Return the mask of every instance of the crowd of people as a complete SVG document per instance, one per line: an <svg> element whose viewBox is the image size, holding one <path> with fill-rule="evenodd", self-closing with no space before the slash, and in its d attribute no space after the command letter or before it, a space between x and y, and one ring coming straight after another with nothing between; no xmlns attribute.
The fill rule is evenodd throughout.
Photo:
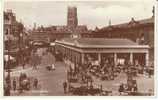
<svg viewBox="0 0 158 100"><path fill-rule="evenodd" d="M133 77L137 77L138 74L142 74L147 71L144 66L138 65L140 64L135 65L130 63L130 62L123 64L125 65L117 64L117 65L112 61L108 59L106 59L101 63L94 63L91 61L86 61L86 59L84 64L79 64L73 63L67 59L63 59L62 57L63 57L61 53L59 52L52 54L55 56L55 60L60 61L67 60L67 62L64 62L68 64L67 74L67 78L65 82L63 83L64 93L68 93L67 92L69 86L70 88L69 83L73 83L78 82L82 84L83 83L87 84L87 86L91 86L92 88L93 78L93 77L97 78L103 81L107 80L105 81L115 80L116 77L119 76L120 73L125 73L127 77L127 83L125 84L120 84L119 88L118 92L119 90L120 95L125 92L133 91L131 92L134 93L138 91L137 83L136 80L133 79ZM20 94L21 93L25 90L30 90L32 86L33 87L36 89L37 89L39 83L37 78L35 78L32 82L31 80L25 73L21 73L18 79L18 80L14 78L12 81L12 87L8 86L8 87L13 89L14 91L18 90ZM30 62L29 63L32 67L33 69L37 70L38 68L38 66L41 62L41 57L37 54L37 50L33 50L31 55L29 59ZM50 71L51 70L55 70L55 66L54 63L52 63L45 67ZM149 75L150 78L151 76L151 71L148 71ZM50 52L51 53L50 51L46 51L46 53ZM42 56L45 55L44 53ZM24 63L23 67L25 65ZM7 79L6 80L7 82ZM88 85L89 84L91 85Z"/></svg>
<svg viewBox="0 0 158 100"><path fill-rule="evenodd" d="M4 87L5 88L4 91L5 89L4 94L6 95L12 90L15 92L20 94L24 92L24 91L28 91L32 89L38 89L39 83L38 79L34 77L30 77L26 75L28 74L24 73L20 73L19 77L13 77L13 78L9 80L8 77L6 77ZM8 82L9 81L11 82Z"/></svg>
<svg viewBox="0 0 158 100"><path fill-rule="evenodd" d="M122 93L128 93L128 95L137 95L138 90L136 77L140 74L148 73L149 77L151 77L151 71L145 66L138 64L133 64L129 61L126 61L125 64L122 65L118 63L117 65L113 62L110 60L106 59L102 64L94 64L91 62L86 61L85 63L81 65L77 64L71 64L71 61L68 63L69 69L67 73L68 78L68 82L84 82L82 83L94 82L93 77L95 77L103 81L106 80L106 81L115 80L116 77L120 75L120 73L122 73L126 75L127 79L126 83L122 83L120 84L118 92L122 95Z"/></svg>

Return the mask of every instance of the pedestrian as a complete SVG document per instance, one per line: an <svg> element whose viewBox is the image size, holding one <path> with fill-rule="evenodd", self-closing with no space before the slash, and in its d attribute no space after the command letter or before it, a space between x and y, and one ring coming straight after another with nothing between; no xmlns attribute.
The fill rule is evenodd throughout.
<svg viewBox="0 0 158 100"><path fill-rule="evenodd" d="M37 66L34 62L33 66L33 70L34 68L36 71L37 67Z"/></svg>
<svg viewBox="0 0 158 100"><path fill-rule="evenodd" d="M28 78L27 81L27 90L30 90L31 88L30 78Z"/></svg>
<svg viewBox="0 0 158 100"><path fill-rule="evenodd" d="M19 93L22 93L23 91L23 87L22 83L23 79L23 73L20 73L19 80Z"/></svg>
<svg viewBox="0 0 158 100"><path fill-rule="evenodd" d="M64 82L63 83L64 92L66 95L67 89L67 84L68 86L67 81L66 81Z"/></svg>
<svg viewBox="0 0 158 100"><path fill-rule="evenodd" d="M23 69L25 69L25 62L24 59L22 65Z"/></svg>
<svg viewBox="0 0 158 100"><path fill-rule="evenodd" d="M134 84L134 88L133 86L134 90L134 92L137 92L138 91L137 84Z"/></svg>
<svg viewBox="0 0 158 100"><path fill-rule="evenodd" d="M101 83L100 88L100 92L103 92L103 87Z"/></svg>
<svg viewBox="0 0 158 100"><path fill-rule="evenodd" d="M23 73L20 73L19 80L19 86L23 85L21 84L23 79L22 80L23 76Z"/></svg>
<svg viewBox="0 0 158 100"><path fill-rule="evenodd" d="M16 88L16 79L14 77L13 82L13 89L15 92Z"/></svg>
<svg viewBox="0 0 158 100"><path fill-rule="evenodd" d="M152 69L150 67L148 70L148 77L151 78L152 74Z"/></svg>
<svg viewBox="0 0 158 100"><path fill-rule="evenodd" d="M124 84L122 83L119 87L119 92L121 96L123 91L124 93Z"/></svg>
<svg viewBox="0 0 158 100"><path fill-rule="evenodd" d="M36 77L34 80L34 85L33 83L34 88L36 88L37 90L38 84L38 79Z"/></svg>
<svg viewBox="0 0 158 100"><path fill-rule="evenodd" d="M39 62L38 63L39 58L38 60L37 54L33 53L31 61L32 63L33 69L37 69L37 66Z"/></svg>
<svg viewBox="0 0 158 100"><path fill-rule="evenodd" d="M23 88L21 84L19 87L19 93L23 93Z"/></svg>
<svg viewBox="0 0 158 100"><path fill-rule="evenodd" d="M8 83L5 83L4 86L4 96L10 96L10 87Z"/></svg>

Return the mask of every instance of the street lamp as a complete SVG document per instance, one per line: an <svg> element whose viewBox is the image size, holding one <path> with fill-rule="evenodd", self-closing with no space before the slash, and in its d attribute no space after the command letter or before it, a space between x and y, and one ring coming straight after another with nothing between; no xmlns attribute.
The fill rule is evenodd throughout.
<svg viewBox="0 0 158 100"><path fill-rule="evenodd" d="M19 36L19 57L18 60L19 60L19 62L22 61L23 64L23 56L22 55L24 54L22 53L22 45L23 45L23 27L24 27L22 23L18 23L18 33L20 34L18 36ZM19 59L20 58L20 59ZM20 63L19 63L20 64Z"/></svg>
<svg viewBox="0 0 158 100"><path fill-rule="evenodd" d="M24 64L25 66L24 61L23 48L24 47L23 44L23 33L20 33L20 41L21 39L20 44L21 44L19 50L20 48L21 57L20 55L22 62L22 66L24 70Z"/></svg>

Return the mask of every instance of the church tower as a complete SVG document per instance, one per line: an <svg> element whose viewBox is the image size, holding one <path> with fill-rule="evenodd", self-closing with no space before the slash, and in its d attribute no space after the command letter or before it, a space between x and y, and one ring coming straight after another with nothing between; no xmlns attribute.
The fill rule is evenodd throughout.
<svg viewBox="0 0 158 100"><path fill-rule="evenodd" d="M68 10L67 15L67 26L70 28L68 29L74 30L78 25L77 11L77 8L75 7L70 7L69 5L67 12Z"/></svg>

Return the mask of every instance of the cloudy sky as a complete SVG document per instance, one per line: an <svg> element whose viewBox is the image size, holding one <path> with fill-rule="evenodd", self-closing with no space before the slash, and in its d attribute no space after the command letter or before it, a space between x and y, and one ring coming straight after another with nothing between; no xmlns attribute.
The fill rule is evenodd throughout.
<svg viewBox="0 0 158 100"><path fill-rule="evenodd" d="M4 8L5 12L8 9L12 9L13 11L16 15L18 21L22 21L26 27L33 27L33 23L37 22L37 25L42 25L46 26L55 25L66 25L67 19L67 7L70 6L75 6L77 7L78 17L78 23L81 25L87 25L89 29L94 29L97 25L100 29L100 27L108 26L109 20L111 20L111 24L117 24L125 22L129 22L131 19L131 17L134 17L136 21L142 19L146 18L150 18L152 15L152 11L154 3L152 0L128 1L112 1L108 0L110 1L98 1L100 2L94 1L93 2L87 1L74 2L54 1L31 1L27 2L13 1L6 1L4 4Z"/></svg>

